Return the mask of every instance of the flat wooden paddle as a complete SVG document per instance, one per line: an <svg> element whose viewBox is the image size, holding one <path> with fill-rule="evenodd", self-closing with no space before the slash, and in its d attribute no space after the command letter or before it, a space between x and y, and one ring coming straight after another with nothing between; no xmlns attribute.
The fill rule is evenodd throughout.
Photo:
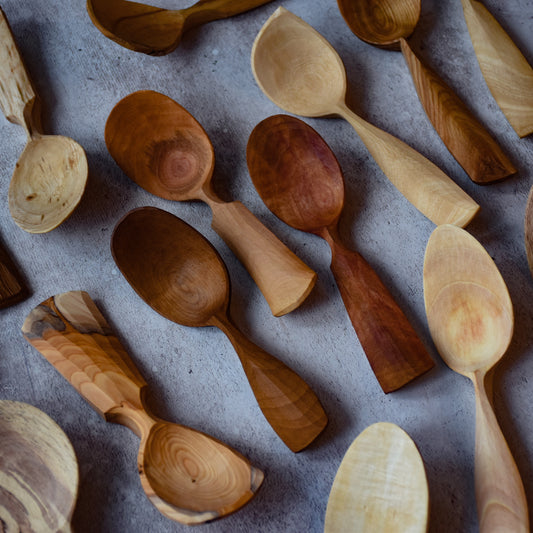
<svg viewBox="0 0 533 533"><path fill-rule="evenodd" d="M0 308L8 307L24 299L27 294L27 290L18 273L7 251L0 241Z"/></svg>

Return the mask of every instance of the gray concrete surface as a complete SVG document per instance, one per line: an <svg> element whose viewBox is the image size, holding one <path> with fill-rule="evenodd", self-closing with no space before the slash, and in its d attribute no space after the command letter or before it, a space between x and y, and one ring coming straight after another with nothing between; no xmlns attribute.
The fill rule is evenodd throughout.
<svg viewBox="0 0 533 533"><path fill-rule="evenodd" d="M178 50L160 59L134 53L105 38L90 22L83 1L3 0L2 5L10 21L25 60L43 102L46 131L74 137L87 151L91 174L85 196L72 218L45 236L26 234L11 221L7 205L8 180L25 142L23 130L0 117L0 233L25 276L32 293L26 301L0 312L0 398L30 402L54 418L71 438L80 463L80 490L72 525L78 533L184 531L188 528L164 518L145 498L136 469L137 438L128 429L104 422L48 363L22 337L19 330L29 309L53 294L74 289L86 289L97 302L150 385L149 404L159 416L200 429L232 445L267 473L258 497L237 514L197 529L206 532L321 532L329 491L340 462L351 441L372 422L389 421L399 424L416 441L426 465L431 500L430 533L478 531L473 478L474 427L474 393L470 382L446 368L430 340L423 304L422 265L425 247L433 226L402 197L379 170L350 126L339 119L307 119L331 146L342 165L346 180L346 207L340 228L346 242L363 253L402 305L436 361L436 369L402 390L388 395L382 393L361 350L329 271L329 249L322 240L286 227L267 210L253 188L247 172L245 149L250 130L261 120L281 111L258 90L250 69L250 51L256 33L278 4L273 2L242 16L208 25L187 34ZM524 251L523 218L527 194L533 182L533 137L518 139L491 96L479 71L458 0L423 0L421 21L411 40L414 49L450 83L497 138L520 171L516 177L485 187L473 184L445 148L422 111L401 54L376 49L358 40L345 24L334 1L283 0L282 4L320 31L339 52L346 65L354 109L370 121L406 141L436 163L482 205L482 212L468 228L491 254L506 280L515 306L516 328L509 352L495 374L495 409L523 477L531 509L533 505L533 349L531 342L533 286ZM331 421L325 432L307 451L294 455L278 439L260 413L231 346L219 330L185 328L169 322L144 305L116 269L108 246L115 222L131 208L152 204L180 216L208 237L225 259L233 283L231 313L251 339L298 370L320 397ZM223 198L240 200L319 273L319 282L304 306L287 316L275 319L250 277L210 227L210 211L203 203L170 203L145 193L122 173L107 152L103 136L106 119L115 102L138 89L154 89L169 95L189 110L205 128L213 142L217 159L213 185ZM533 63L533 4L527 0L510 2L484 1ZM186 1L154 1L155 5L185 7Z"/></svg>

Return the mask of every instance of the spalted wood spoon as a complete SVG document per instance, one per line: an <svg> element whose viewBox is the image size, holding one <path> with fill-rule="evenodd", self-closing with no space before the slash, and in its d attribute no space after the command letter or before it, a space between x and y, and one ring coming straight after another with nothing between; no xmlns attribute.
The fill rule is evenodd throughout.
<svg viewBox="0 0 533 533"><path fill-rule="evenodd" d="M143 488L153 505L164 515L173 520L188 524L199 524L223 517L239 509L253 497L263 481L263 473L251 465L247 459L221 442L207 435L184 426L167 422L151 414L144 404L147 385L123 347L88 294L82 291L72 291L51 297L32 310L24 323L22 330L25 337L106 420L127 426L141 438L138 456L138 469Z"/></svg>
<svg viewBox="0 0 533 533"><path fill-rule="evenodd" d="M502 358L510 343L514 324L512 303L505 283L492 259L479 242L467 232L451 225L445 225L435 229L428 242L424 262L424 297L429 328L436 346L445 363L453 370L471 379L475 387L476 403L476 427L475 472L476 496L481 533L487 533L497 531L529 533L527 502L519 472L499 426L485 389L485 379L488 372Z"/></svg>
<svg viewBox="0 0 533 533"><path fill-rule="evenodd" d="M187 110L165 95L152 91L139 91L128 96L119 102L111 112L106 124L105 139L109 152L125 173L140 186L154 195L173 201L200 200L209 205L213 214L212 227L224 240L243 264L259 287L275 316L280 316L293 310L301 304L308 295L316 282L316 274L295 255L239 201L224 202L212 191L211 182L215 161L213 147L204 129Z"/></svg>
<svg viewBox="0 0 533 533"><path fill-rule="evenodd" d="M339 115L350 123L386 176L415 207L436 224L451 223L465 227L479 210L479 206L441 170L419 153L395 137L366 122L347 107L345 101L347 86L345 69L341 59L328 41L300 18L280 6L266 22L256 37L252 51L252 69L259 87L276 105L293 114L312 117Z"/></svg>
<svg viewBox="0 0 533 533"><path fill-rule="evenodd" d="M499 180L514 174L516 170L496 141L455 92L432 70L422 63L410 47L406 39L411 35L418 21L420 13L420 0L338 0L339 9L346 22L354 34L366 42L384 48L401 50L409 67L416 90L429 119L451 153L474 182L483 184Z"/></svg>
<svg viewBox="0 0 533 533"><path fill-rule="evenodd" d="M237 353L256 399L265 417L278 435L291 450L297 452L309 445L321 432L327 424L327 418L314 392L297 374L283 363L254 344L240 332L229 317L230 281L225 265L216 250L202 235L179 218L156 208L146 207L131 211L117 225L113 233L111 246L115 262L133 288L145 302L164 317L176 323L191 327L216 326L227 335Z"/></svg>
<svg viewBox="0 0 533 533"><path fill-rule="evenodd" d="M337 226L344 203L344 183L341 168L329 147L316 131L299 119L284 115L277 115L264 120L255 127L248 141L247 157L250 176L259 194L269 209L284 222L297 229L315 234L325 239L331 247L332 254L331 267L348 313L371 366L384 392L396 390L433 367L434 363L406 317L376 273L359 253L349 250L340 243Z"/></svg>

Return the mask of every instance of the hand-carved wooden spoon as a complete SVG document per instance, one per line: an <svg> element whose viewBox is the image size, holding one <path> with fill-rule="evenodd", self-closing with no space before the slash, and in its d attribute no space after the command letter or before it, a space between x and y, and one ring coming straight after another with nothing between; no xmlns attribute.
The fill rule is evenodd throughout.
<svg viewBox="0 0 533 533"><path fill-rule="evenodd" d="M9 208L14 221L23 229L31 233L44 233L52 230L68 218L80 201L84 191L88 175L88 167L85 152L78 143L67 137L56 135L43 135L41 129L37 98L19 53L5 14L0 8L0 108L8 120L24 127L28 137L28 142L17 163L9 188Z"/></svg>
<svg viewBox="0 0 533 533"><path fill-rule="evenodd" d="M327 418L314 392L297 374L283 363L254 344L241 333L228 316L230 293L230 282L224 263L214 248L203 236L182 220L164 211L154 208L146 207L131 211L117 225L113 233L111 246L115 262L135 291L155 310L169 320L190 327L215 326L225 333L235 348L254 394L264 415L278 435L291 450L297 452L309 445L326 426Z"/></svg>
<svg viewBox="0 0 533 533"><path fill-rule="evenodd" d="M78 465L73 447L63 430L44 412L26 403L4 400L0 400L0 522L3 532L27 531L45 533L67 533L71 531L70 522L74 509L78 491Z"/></svg>
<svg viewBox="0 0 533 533"><path fill-rule="evenodd" d="M395 137L366 122L349 110L345 103L346 87L346 74L341 59L331 45L317 32L300 18L280 6L266 22L256 37L252 51L252 69L258 85L271 100L283 109L297 115L316 117L337 114L347 120L354 128L384 173L406 198L426 216L436 224L451 223L463 226L467 225L478 211L479 206L443 172L419 153Z"/></svg>
<svg viewBox="0 0 533 533"><path fill-rule="evenodd" d="M448 366L453 370L471 379L475 387L476 401L476 430L475 471L476 495L481 533L508 531L525 533L529 531L527 503L519 472L501 431L485 390L485 376L504 354L511 340L514 322L512 304L506 285L492 259L479 242L467 232L451 225L445 225L435 229L427 245L424 266L424 296L429 328L437 349Z"/></svg>
<svg viewBox="0 0 533 533"><path fill-rule="evenodd" d="M143 488L153 505L168 518L187 524L197 524L223 517L239 509L253 497L263 481L263 473L251 465L247 459L221 442L205 434L184 426L167 422L151 414L144 403L147 385L123 347L88 294L82 291L72 291L51 297L32 310L24 323L22 330L25 337L107 421L119 423L128 427L141 438L138 456L138 469Z"/></svg>
<svg viewBox="0 0 533 533"><path fill-rule="evenodd" d="M532 186L529 193L526 207L525 216L524 230L525 238L525 245L527 257L528 262L530 270L533 276L533 186Z"/></svg>
<svg viewBox="0 0 533 533"><path fill-rule="evenodd" d="M224 240L247 269L265 297L274 315L281 316L298 307L309 294L316 281L316 274L297 257L239 201L225 202L218 198L212 189L211 182L215 159L213 147L205 131L189 112L173 100L162 94L152 91L140 91L127 96L116 105L108 118L105 130L105 139L109 151L122 170L134 181L150 193L169 200L181 201L197 199L206 202L213 211L212 227Z"/></svg>
<svg viewBox="0 0 533 533"><path fill-rule="evenodd" d="M9 306L18 302L25 298L27 294L27 290L9 255L0 242L0 309Z"/></svg>
<svg viewBox="0 0 533 533"><path fill-rule="evenodd" d="M151 55L160 56L172 52L180 43L183 34L188 30L213 21L234 16L262 5L271 0L200 0L188 8L177 10L168 10L140 3L121 0L87 0L87 9L93 23L106 37L129 49Z"/></svg>
<svg viewBox="0 0 533 533"><path fill-rule="evenodd" d="M412 78L420 100L431 122L447 147L455 158L474 182L482 184L502 179L516 173L516 170L496 141L453 90L433 71L423 64L410 47L406 39L411 35L418 21L420 13L420 0L338 0L339 9L352 32L364 41L377 46L402 51L411 72Z"/></svg>
<svg viewBox="0 0 533 533"><path fill-rule="evenodd" d="M396 390L433 367L434 363L406 317L376 273L360 254L349 250L340 243L337 226L344 203L344 183L341 169L333 153L323 139L309 126L297 118L281 115L266 118L256 126L249 139L247 149L249 173L259 194L269 209L284 222L297 229L315 234L325 239L331 247L332 253L331 268L355 330L372 368L384 392Z"/></svg>

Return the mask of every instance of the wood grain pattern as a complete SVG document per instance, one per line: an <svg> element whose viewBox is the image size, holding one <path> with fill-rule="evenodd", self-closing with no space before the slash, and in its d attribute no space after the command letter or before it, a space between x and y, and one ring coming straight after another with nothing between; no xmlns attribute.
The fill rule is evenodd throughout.
<svg viewBox="0 0 533 533"><path fill-rule="evenodd" d="M530 270L533 276L533 186L530 190L528 197L525 214L524 230L525 238L525 244L526 254Z"/></svg>
<svg viewBox="0 0 533 533"><path fill-rule="evenodd" d="M163 421L150 413L145 406L146 383L88 294L82 291L71 291L50 298L31 311L22 328L25 337L106 420L122 424L133 430L141 439L138 457L138 468L143 488L150 500L160 512L169 518L187 524L197 524L223 517L239 509L253 497L263 481L263 473L251 465L246 458L214 438L184 426Z"/></svg>
<svg viewBox="0 0 533 533"><path fill-rule="evenodd" d="M27 289L15 267L7 251L0 241L0 309L14 304L24 299L27 295Z"/></svg>
<svg viewBox="0 0 533 533"><path fill-rule="evenodd" d="M317 397L305 381L286 365L244 337L228 315L230 284L226 267L217 252L205 238L182 220L164 211L154 208L146 207L131 211L116 225L112 239L112 253L118 267L137 293L154 309L169 320L191 327L216 326L226 334L237 352L255 397L265 417L277 434L292 451L300 451L314 441L327 424L327 418Z"/></svg>

